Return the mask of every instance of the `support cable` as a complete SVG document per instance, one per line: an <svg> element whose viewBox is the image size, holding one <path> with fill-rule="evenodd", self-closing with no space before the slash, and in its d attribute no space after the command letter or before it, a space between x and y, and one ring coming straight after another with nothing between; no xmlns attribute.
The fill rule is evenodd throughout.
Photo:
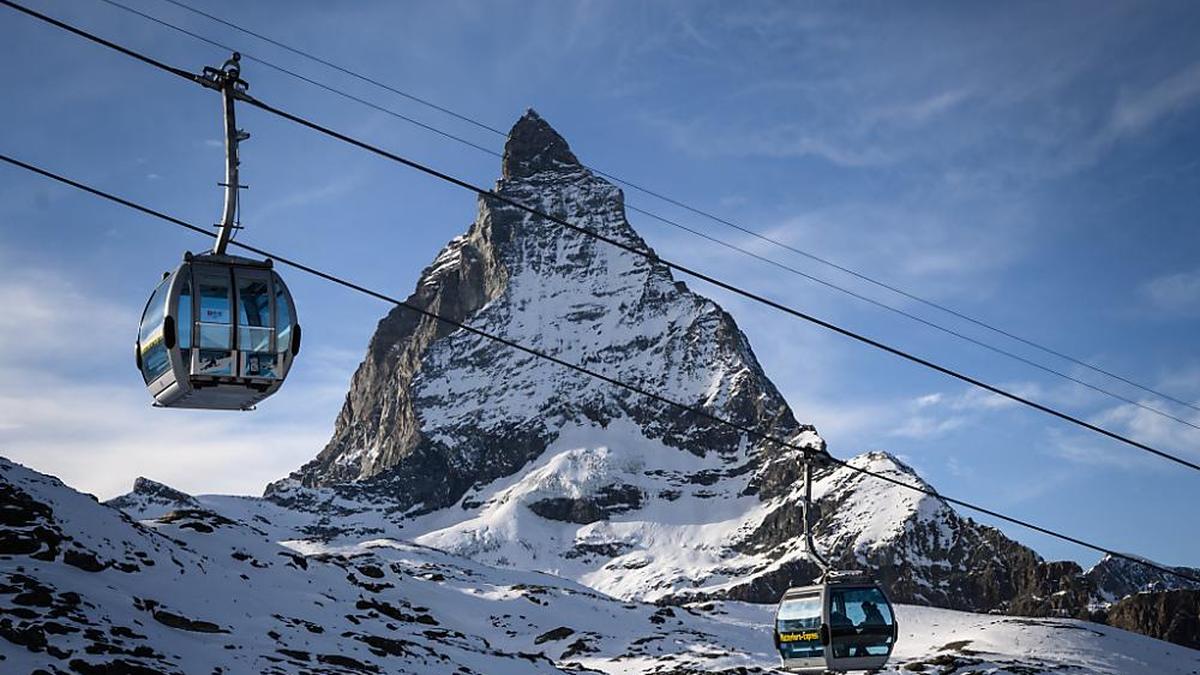
<svg viewBox="0 0 1200 675"><path fill-rule="evenodd" d="M649 196L777 247L805 257L811 260L908 299L945 313L997 334L1179 405L1200 411L1198 404L1168 394L1101 367L1002 328L863 273L764 234L614 174L588 166L595 173ZM493 126L315 55L191 6L179 0L162 0L172 5L374 86L484 130L506 138L506 132ZM383 110L431 131L497 156L496 152L395 112ZM163 21L124 6L112 0L102 0L112 5L117 6L177 30L186 31ZM312 82L318 86L378 109L382 108L319 83ZM631 209L658 220L656 215L628 205ZM199 39L213 43L205 38L192 34ZM1146 406L1140 407L1164 414Z"/></svg>
<svg viewBox="0 0 1200 675"><path fill-rule="evenodd" d="M243 92L234 92L238 99L263 111L477 194L481 197L511 206L532 216L542 218L620 249L745 298L977 387L1183 466L1200 471L1200 464L1141 442L971 376L819 318L684 265L662 258L652 251L641 249L598 232L544 212L512 198L477 185L268 104ZM124 47L9 0L0 0L1 4L58 27L192 82L208 86L202 78Z"/></svg>
<svg viewBox="0 0 1200 675"><path fill-rule="evenodd" d="M1200 424L1176 415L1146 403L1094 384L1070 374L881 301L734 244L633 204L626 204L627 209L718 245L803 278L997 354L1063 379L1119 401L1200 431ZM316 80L292 70L244 52L240 52L243 58L338 96L383 113L496 158L503 158L502 153L358 96ZM238 27L202 11L190 8L175 0L163 0L239 30L276 46L312 59L320 63L463 120L473 121L421 98L410 95L326 61L299 51L261 35ZM114 0L100 0L107 4L212 46L231 52L237 51L232 47ZM592 167L587 167L595 173L665 200L667 198L630 184L625 180ZM491 126L476 124L490 131L505 135Z"/></svg>
<svg viewBox="0 0 1200 675"><path fill-rule="evenodd" d="M825 453L817 453L810 447L796 444L657 393L588 368L388 295L339 276L240 241L232 241L232 245L322 279L374 298L409 310L426 317L631 392L728 427L764 442L799 452L804 460L818 459L943 501L1112 557L1126 560L1200 585L1200 577L1187 570L1176 569L1130 554L1124 553L960 499L943 495L930 488L912 484L888 475L858 466ZM214 233L176 217L7 155L0 154L1 161L207 237L216 237Z"/></svg>

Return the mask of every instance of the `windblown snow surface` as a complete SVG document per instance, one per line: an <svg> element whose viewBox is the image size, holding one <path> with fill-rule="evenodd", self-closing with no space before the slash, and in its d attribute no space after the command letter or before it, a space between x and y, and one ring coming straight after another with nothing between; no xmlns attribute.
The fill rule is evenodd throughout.
<svg viewBox="0 0 1200 675"><path fill-rule="evenodd" d="M181 499L183 507L175 510L166 498L122 500L142 521L5 459L0 462L0 647L0 673L477 673L493 675L574 672L625 673L773 673L776 664L770 636L771 607L733 602L703 602L671 607L622 600L554 575L496 567L386 535L351 543L286 542L303 525L296 513L261 499L214 496ZM896 657L883 672L1189 674L1200 672L1200 653L1115 629L1071 620L1034 620L900 606L901 640Z"/></svg>

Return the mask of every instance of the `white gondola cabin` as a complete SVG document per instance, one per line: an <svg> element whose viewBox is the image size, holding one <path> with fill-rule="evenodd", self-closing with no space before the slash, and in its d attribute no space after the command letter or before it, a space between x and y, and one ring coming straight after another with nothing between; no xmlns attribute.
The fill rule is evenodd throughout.
<svg viewBox="0 0 1200 675"><path fill-rule="evenodd" d="M797 673L813 673L865 671L881 668L887 661L897 640L898 628L892 607L882 589L865 574L856 572L828 572L817 585L789 588L782 597L775 616L774 641L781 658L783 671Z"/></svg>
<svg viewBox="0 0 1200 675"><path fill-rule="evenodd" d="M145 307L136 345L136 362L156 405L163 407L248 410L280 388L300 347L300 333L295 306L287 287L269 262L228 255L186 255L182 264L165 276Z"/></svg>
<svg viewBox="0 0 1200 675"><path fill-rule="evenodd" d="M195 255L186 252L183 262L172 272L166 273L144 309L135 347L136 364L158 407L230 410L248 410L280 388L300 348L301 332L293 299L271 262L230 255L226 252L234 231L241 227L237 220L240 184L238 178L239 144L250 136L236 127L235 100L247 98L248 85L240 76L240 56L236 53L220 68L205 68L199 81L222 94L226 156L225 201L220 228L212 252Z"/></svg>

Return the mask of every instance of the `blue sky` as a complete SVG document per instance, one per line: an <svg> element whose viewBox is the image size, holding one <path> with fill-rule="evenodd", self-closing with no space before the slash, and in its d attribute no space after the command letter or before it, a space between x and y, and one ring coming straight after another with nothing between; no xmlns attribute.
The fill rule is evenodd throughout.
<svg viewBox="0 0 1200 675"><path fill-rule="evenodd" d="M210 1L203 8L504 129L532 105L563 134L583 161L1181 397L1200 403L1200 227L1200 8L1190 3L967 3L797 5L762 3L241 3ZM305 331L305 350L285 389L251 415L151 410L131 356L138 312L162 271L206 241L12 168L0 169L0 452L104 498L119 494L140 474L195 492L254 492L311 458L326 442L350 377L385 306L291 273ZM839 457L882 448L905 457L939 490L1092 540L1175 564L1200 564L1200 540L1194 518L1199 475L735 298L694 282L733 314L800 419L815 423ZM203 225L219 217L222 160L217 96L4 9L0 74L12 94L0 111L4 151ZM402 297L445 242L466 229L476 209L471 195L243 107L240 122L253 136L243 149L245 239ZM1200 433L950 338L631 212L630 220L660 253L1192 459L1200 461ZM496 159L247 62L251 92L269 102L486 185L499 175ZM153 0L128 0L130 5L498 150L503 139ZM59 4L29 0L33 6L191 70L221 63L227 54L95 0ZM627 201L935 321L949 318L635 192ZM1200 423L1200 415L1007 341L1006 348ZM1051 557L1093 562L1093 553L1005 526L1006 531ZM989 341L996 338L960 321L950 326Z"/></svg>

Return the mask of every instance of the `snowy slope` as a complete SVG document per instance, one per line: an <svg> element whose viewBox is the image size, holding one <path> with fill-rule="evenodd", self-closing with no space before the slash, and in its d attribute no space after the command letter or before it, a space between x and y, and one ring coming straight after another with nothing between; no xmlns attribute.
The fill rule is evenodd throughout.
<svg viewBox="0 0 1200 675"><path fill-rule="evenodd" d="M199 498L200 507L171 512L142 524L48 477L0 459L0 668L0 672L245 673L560 673L775 673L767 606L730 602L697 603L684 607L664 607L618 600L567 580L545 574L500 568L396 539L374 539L346 545L294 541L291 549L274 542L266 516L275 506L258 499ZM887 673L915 672L922 663L946 665L953 658L978 673L1072 673L1183 675L1200 669L1200 653L1106 627L1066 620L1028 620L901 606L901 646ZM225 504L225 516L209 511L205 502Z"/></svg>

